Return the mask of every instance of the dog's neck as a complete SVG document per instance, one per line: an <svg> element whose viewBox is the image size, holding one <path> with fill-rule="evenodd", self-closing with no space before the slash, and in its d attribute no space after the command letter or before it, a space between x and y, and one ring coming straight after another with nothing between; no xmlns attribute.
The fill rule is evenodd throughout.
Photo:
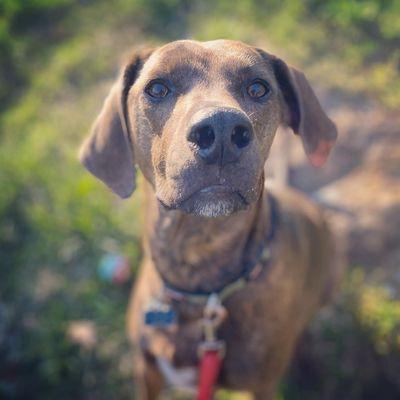
<svg viewBox="0 0 400 400"><path fill-rule="evenodd" d="M252 257L260 243L265 237L265 233L269 228L269 210L267 206L267 202L263 201L264 193L261 193L260 198L246 209L227 217L209 218L189 215L177 210L166 210L156 199L153 192L146 197L148 201L147 224L148 229L144 246L152 259L159 274L171 285L182 290L194 292L211 292L226 285L238 277L242 272L244 259Z"/></svg>

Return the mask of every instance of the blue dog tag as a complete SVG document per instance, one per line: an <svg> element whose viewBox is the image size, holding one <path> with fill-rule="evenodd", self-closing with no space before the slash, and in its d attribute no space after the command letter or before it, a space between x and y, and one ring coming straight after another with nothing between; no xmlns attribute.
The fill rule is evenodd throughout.
<svg viewBox="0 0 400 400"><path fill-rule="evenodd" d="M176 314L171 305L158 300L152 300L146 308L144 315L144 323L149 326L158 327L166 327L176 322Z"/></svg>

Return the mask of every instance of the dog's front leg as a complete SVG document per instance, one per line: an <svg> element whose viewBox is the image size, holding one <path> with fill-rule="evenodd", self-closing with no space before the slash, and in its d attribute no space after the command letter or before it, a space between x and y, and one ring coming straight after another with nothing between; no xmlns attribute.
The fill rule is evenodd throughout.
<svg viewBox="0 0 400 400"><path fill-rule="evenodd" d="M276 392L276 388L274 384L271 388L271 384L267 386L258 388L253 393L253 400L273 400L275 397Z"/></svg>
<svg viewBox="0 0 400 400"><path fill-rule="evenodd" d="M160 394L164 386L164 382L163 378L158 369L155 363L150 360L146 360L144 356L140 355L140 356L135 357L135 371L134 373L136 394L135 398L139 400L156 400Z"/></svg>

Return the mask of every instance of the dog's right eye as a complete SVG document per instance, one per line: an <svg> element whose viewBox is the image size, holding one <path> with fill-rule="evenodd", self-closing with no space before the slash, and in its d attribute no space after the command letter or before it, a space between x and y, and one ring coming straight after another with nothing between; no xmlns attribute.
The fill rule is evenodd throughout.
<svg viewBox="0 0 400 400"><path fill-rule="evenodd" d="M268 85L265 81L260 80L256 80L247 87L247 92L250 97L254 99L260 99L266 96L270 91L270 89Z"/></svg>
<svg viewBox="0 0 400 400"><path fill-rule="evenodd" d="M151 82L146 86L145 91L148 95L154 98L162 98L166 97L169 92L169 90L167 86L163 83L158 81L152 82Z"/></svg>

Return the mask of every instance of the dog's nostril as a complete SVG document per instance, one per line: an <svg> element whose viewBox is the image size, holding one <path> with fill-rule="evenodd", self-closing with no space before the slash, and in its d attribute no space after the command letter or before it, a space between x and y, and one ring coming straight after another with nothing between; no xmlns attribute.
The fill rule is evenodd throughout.
<svg viewBox="0 0 400 400"><path fill-rule="evenodd" d="M203 150L211 147L215 140L215 134L213 128L209 125L205 126L204 126L197 129L193 132L193 142L197 144L199 148Z"/></svg>
<svg viewBox="0 0 400 400"><path fill-rule="evenodd" d="M231 139L232 143L236 145L239 148L243 148L247 146L250 143L251 139L251 134L248 128L247 128L243 126L239 125L234 128L232 132Z"/></svg>

